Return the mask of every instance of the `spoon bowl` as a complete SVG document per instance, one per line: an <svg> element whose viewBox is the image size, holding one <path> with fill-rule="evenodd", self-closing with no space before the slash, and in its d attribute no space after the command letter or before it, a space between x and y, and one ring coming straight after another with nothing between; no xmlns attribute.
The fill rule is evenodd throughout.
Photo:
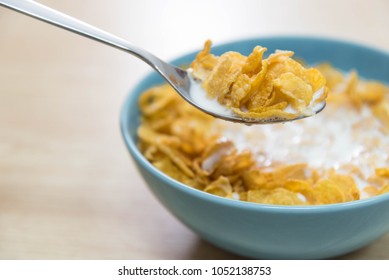
<svg viewBox="0 0 389 280"><path fill-rule="evenodd" d="M280 119L276 118L268 119L253 119L245 118L232 114L223 114L209 108L204 107L204 105L194 101L190 93L196 82L190 77L190 73L180 68L165 62L154 55L118 37L53 9L33 1L17 0L0 0L0 5L67 30L86 37L119 49L133 55L147 63L153 68L189 103L202 111L215 117L228 121L242 123L250 125L253 124L266 124L292 121L308 117L318 113L323 110L325 106L325 102L311 114L298 116L292 119Z"/></svg>

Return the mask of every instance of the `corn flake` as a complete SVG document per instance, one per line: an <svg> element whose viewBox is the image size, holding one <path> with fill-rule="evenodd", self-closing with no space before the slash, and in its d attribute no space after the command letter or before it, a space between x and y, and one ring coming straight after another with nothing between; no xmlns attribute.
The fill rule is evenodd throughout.
<svg viewBox="0 0 389 280"><path fill-rule="evenodd" d="M389 184L387 184L385 185L378 190L378 195L386 193L389 193Z"/></svg>
<svg viewBox="0 0 389 280"><path fill-rule="evenodd" d="M228 178L221 176L216 180L214 181L204 189L205 192L213 194L218 196L231 198L232 194L232 187Z"/></svg>
<svg viewBox="0 0 389 280"><path fill-rule="evenodd" d="M328 179L322 179L317 182L314 186L315 200L316 200L315 204L322 204L339 203L344 202L346 201L346 197L340 186L333 181Z"/></svg>
<svg viewBox="0 0 389 280"><path fill-rule="evenodd" d="M301 200L296 193L295 193L283 188L274 188L276 189L268 190L270 189L252 190L248 191L247 196L247 201L252 202L265 204L282 205L304 205L304 201Z"/></svg>

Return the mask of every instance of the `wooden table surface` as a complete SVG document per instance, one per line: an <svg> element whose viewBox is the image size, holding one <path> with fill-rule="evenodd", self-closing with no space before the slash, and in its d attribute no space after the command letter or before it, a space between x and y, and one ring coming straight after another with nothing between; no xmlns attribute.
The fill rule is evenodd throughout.
<svg viewBox="0 0 389 280"><path fill-rule="evenodd" d="M173 217L152 195L141 178L127 152L119 131L119 115L122 104L128 92L151 68L127 54L0 7L0 259L235 259L241 257L225 252L202 240ZM66 0L42 0L41 2L125 38L167 60L191 50L199 49L208 37L216 43L250 37L277 34L298 34L321 35L352 40L388 50L389 2L385 0L355 1L192 1ZM347 259L389 259L389 234L365 248L341 258Z"/></svg>

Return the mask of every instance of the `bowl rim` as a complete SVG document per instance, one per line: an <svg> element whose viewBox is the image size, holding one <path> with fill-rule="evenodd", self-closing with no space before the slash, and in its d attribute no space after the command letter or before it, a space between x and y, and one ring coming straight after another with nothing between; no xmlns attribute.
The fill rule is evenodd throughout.
<svg viewBox="0 0 389 280"><path fill-rule="evenodd" d="M134 142L127 128L131 119L127 118L130 115L131 105L137 104L138 98L143 85L147 80L156 75L155 71L150 71L149 73L136 83L136 84L129 92L122 107L120 115L120 128L123 140L127 148L135 161L140 164L142 168L168 185L179 191L211 203L217 204L223 206L243 209L251 211L255 211L302 214L311 213L326 213L352 210L356 208L365 207L387 202L389 203L389 193L353 201L333 204L319 205L296 206L286 205L275 205L254 203L216 196L194 188L184 184L170 177L152 165L143 155L138 148L135 140ZM262 36L230 41L215 45L215 47L221 47L232 44L245 44L263 39L270 40L305 40L346 45L350 47L365 49L368 51L376 52L389 58L389 53L382 49L355 42L336 38L304 35L293 36L295 35L278 35L274 36ZM171 61L173 64L187 56L196 54L199 50L182 54Z"/></svg>

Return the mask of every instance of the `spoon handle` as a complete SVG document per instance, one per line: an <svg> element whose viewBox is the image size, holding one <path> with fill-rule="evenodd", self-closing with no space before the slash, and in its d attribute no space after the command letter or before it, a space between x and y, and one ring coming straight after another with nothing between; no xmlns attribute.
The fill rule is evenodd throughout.
<svg viewBox="0 0 389 280"><path fill-rule="evenodd" d="M111 34L79 20L36 2L27 0L0 0L0 5L43 21L70 31L106 44L127 52L139 58L147 63L160 73L164 68L166 63L161 60L152 54L138 47L133 45L125 40Z"/></svg>

